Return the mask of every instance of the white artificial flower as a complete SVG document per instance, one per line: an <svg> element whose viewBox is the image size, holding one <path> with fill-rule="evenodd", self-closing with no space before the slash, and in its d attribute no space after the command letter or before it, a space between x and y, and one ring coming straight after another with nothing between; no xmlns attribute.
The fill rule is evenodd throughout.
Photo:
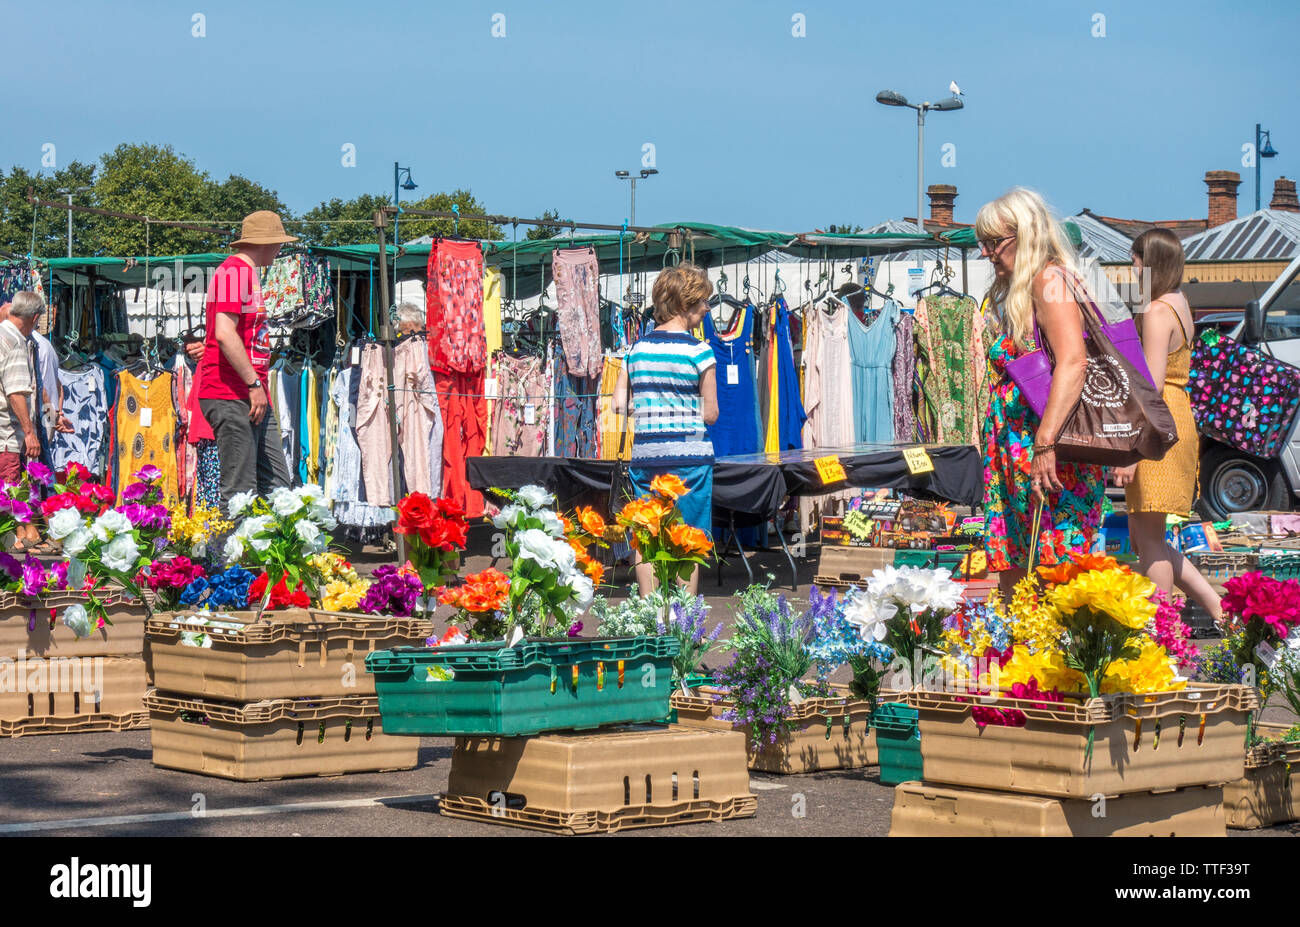
<svg viewBox="0 0 1300 927"><path fill-rule="evenodd" d="M91 629L89 618L86 608L78 603L68 607L63 613L62 620L65 625L73 631L75 637L79 639L90 635Z"/></svg>
<svg viewBox="0 0 1300 927"><path fill-rule="evenodd" d="M248 546L256 553L264 553L268 551L272 543L272 539L259 536L257 537L251 537L247 539Z"/></svg>
<svg viewBox="0 0 1300 927"><path fill-rule="evenodd" d="M553 549L553 560L561 577L566 578L576 572L576 553L571 545L566 540L550 538Z"/></svg>
<svg viewBox="0 0 1300 927"><path fill-rule="evenodd" d="M224 548L223 553L224 558L227 563L235 563L243 556L245 548L244 539L237 534L233 534L227 538Z"/></svg>
<svg viewBox="0 0 1300 927"><path fill-rule="evenodd" d="M518 534L519 558L533 560L540 566L547 569L554 569L556 565L556 555L557 551L554 540L545 532L538 529L528 529ZM570 548L570 558L572 553Z"/></svg>
<svg viewBox="0 0 1300 927"><path fill-rule="evenodd" d="M578 609L584 611L589 608L594 597L594 586L592 580L585 575L579 573L572 578L568 584L573 591Z"/></svg>
<svg viewBox="0 0 1300 927"><path fill-rule="evenodd" d="M321 507L312 509L312 516L320 528L325 531L331 531L337 528L338 524L330 509Z"/></svg>
<svg viewBox="0 0 1300 927"><path fill-rule="evenodd" d="M273 520L272 515L250 516L243 520L234 535L247 540L270 529Z"/></svg>
<svg viewBox="0 0 1300 927"><path fill-rule="evenodd" d="M232 519L238 518L250 507L257 497L253 492L236 493L231 499L229 503L229 517Z"/></svg>
<svg viewBox="0 0 1300 927"><path fill-rule="evenodd" d="M282 487L274 490L271 495L269 501L272 509L277 515L286 518L295 514L303 508L303 501L295 491Z"/></svg>
<svg viewBox="0 0 1300 927"><path fill-rule="evenodd" d="M517 495L518 499L531 509L535 511L555 503L555 497L543 488L536 485L527 485L518 490Z"/></svg>
<svg viewBox="0 0 1300 927"><path fill-rule="evenodd" d="M318 539L321 533L320 529L311 520L303 520L295 524L295 530L300 539L306 544L310 545Z"/></svg>
<svg viewBox="0 0 1300 927"><path fill-rule="evenodd" d="M133 526L126 515L115 510L109 510L100 515L91 526L91 531L96 538L101 541L109 541L119 534L132 531Z"/></svg>
<svg viewBox="0 0 1300 927"><path fill-rule="evenodd" d="M850 593L845 605L844 616L847 621L858 627L864 640L884 641L888 634L887 622L897 614L898 607L892 600L875 596L871 592L863 593L855 591Z"/></svg>
<svg viewBox="0 0 1300 927"><path fill-rule="evenodd" d="M125 533L114 538L101 552L101 560L108 569L119 572L126 572L134 570L140 555L140 550L133 536Z"/></svg>
<svg viewBox="0 0 1300 927"><path fill-rule="evenodd" d="M67 572L68 588L71 590L80 590L84 588L87 571L87 563L74 557L68 561L68 568Z"/></svg>
<svg viewBox="0 0 1300 927"><path fill-rule="evenodd" d="M543 510L537 513L542 524L542 528L553 537L558 538L564 537L564 525L558 516L552 510Z"/></svg>
<svg viewBox="0 0 1300 927"><path fill-rule="evenodd" d="M93 536L90 530L83 525L75 529L62 539L62 548L65 555L74 558L79 557L87 548Z"/></svg>
<svg viewBox="0 0 1300 927"><path fill-rule="evenodd" d="M66 508L58 511L51 516L48 521L48 532L51 538L58 540L62 540L70 535L75 530L84 526L84 522L80 513L74 508Z"/></svg>
<svg viewBox="0 0 1300 927"><path fill-rule="evenodd" d="M952 580L950 573L946 570L908 567L900 571L897 595L899 601L907 605L912 613L919 614L929 610L945 613L956 609L962 594L961 585Z"/></svg>
<svg viewBox="0 0 1300 927"><path fill-rule="evenodd" d="M325 504L325 496L323 490L318 485L312 484L305 484L292 491L307 507L318 506Z"/></svg>
<svg viewBox="0 0 1300 927"><path fill-rule="evenodd" d="M510 526L516 516L525 511L521 506L511 503L502 508L497 515L493 517L492 521L494 526L499 529L504 529Z"/></svg>

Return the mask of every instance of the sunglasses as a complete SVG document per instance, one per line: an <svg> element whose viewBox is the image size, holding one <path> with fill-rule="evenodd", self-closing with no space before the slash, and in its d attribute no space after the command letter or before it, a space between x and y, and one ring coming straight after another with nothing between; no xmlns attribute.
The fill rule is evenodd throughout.
<svg viewBox="0 0 1300 927"><path fill-rule="evenodd" d="M1016 238L1016 235L1011 235L993 239L983 239L977 242L982 251L993 252L1000 246L1002 242Z"/></svg>

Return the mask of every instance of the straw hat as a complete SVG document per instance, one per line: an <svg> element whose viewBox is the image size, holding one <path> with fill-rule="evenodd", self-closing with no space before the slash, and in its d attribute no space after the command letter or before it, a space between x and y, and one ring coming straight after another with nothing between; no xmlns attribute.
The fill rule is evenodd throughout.
<svg viewBox="0 0 1300 927"><path fill-rule="evenodd" d="M273 211L258 211L249 215L243 220L240 238L232 243L234 246L247 245L282 244L297 242L298 238L286 234L280 217Z"/></svg>

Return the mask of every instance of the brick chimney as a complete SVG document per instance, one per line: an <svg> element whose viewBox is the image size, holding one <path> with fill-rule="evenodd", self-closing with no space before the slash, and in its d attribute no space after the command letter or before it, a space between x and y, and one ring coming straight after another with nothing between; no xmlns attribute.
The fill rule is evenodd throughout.
<svg viewBox="0 0 1300 927"><path fill-rule="evenodd" d="M1287 179L1280 176L1275 182L1273 196L1269 205L1270 209L1292 212L1300 212L1300 201L1297 197L1296 181Z"/></svg>
<svg viewBox="0 0 1300 927"><path fill-rule="evenodd" d="M927 187L927 193L930 199L930 221L950 225L954 223L954 206L957 190L956 186L945 184L933 184Z"/></svg>
<svg viewBox="0 0 1300 927"><path fill-rule="evenodd" d="M1208 229L1237 219L1237 188L1241 182L1240 176L1236 171L1206 171L1204 180L1208 188Z"/></svg>

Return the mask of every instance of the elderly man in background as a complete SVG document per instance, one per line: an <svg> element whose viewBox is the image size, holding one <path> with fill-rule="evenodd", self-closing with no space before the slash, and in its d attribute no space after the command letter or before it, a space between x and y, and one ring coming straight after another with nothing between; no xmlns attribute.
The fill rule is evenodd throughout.
<svg viewBox="0 0 1300 927"><path fill-rule="evenodd" d="M39 416L39 404L32 401L37 386L28 339L45 307L42 298L33 292L23 291L15 295L9 307L7 317L0 321L0 387L5 397L4 407L0 409L0 482L16 483L21 479L25 459L40 459L41 446L34 415ZM19 525L15 550L24 551L40 541L33 525Z"/></svg>

